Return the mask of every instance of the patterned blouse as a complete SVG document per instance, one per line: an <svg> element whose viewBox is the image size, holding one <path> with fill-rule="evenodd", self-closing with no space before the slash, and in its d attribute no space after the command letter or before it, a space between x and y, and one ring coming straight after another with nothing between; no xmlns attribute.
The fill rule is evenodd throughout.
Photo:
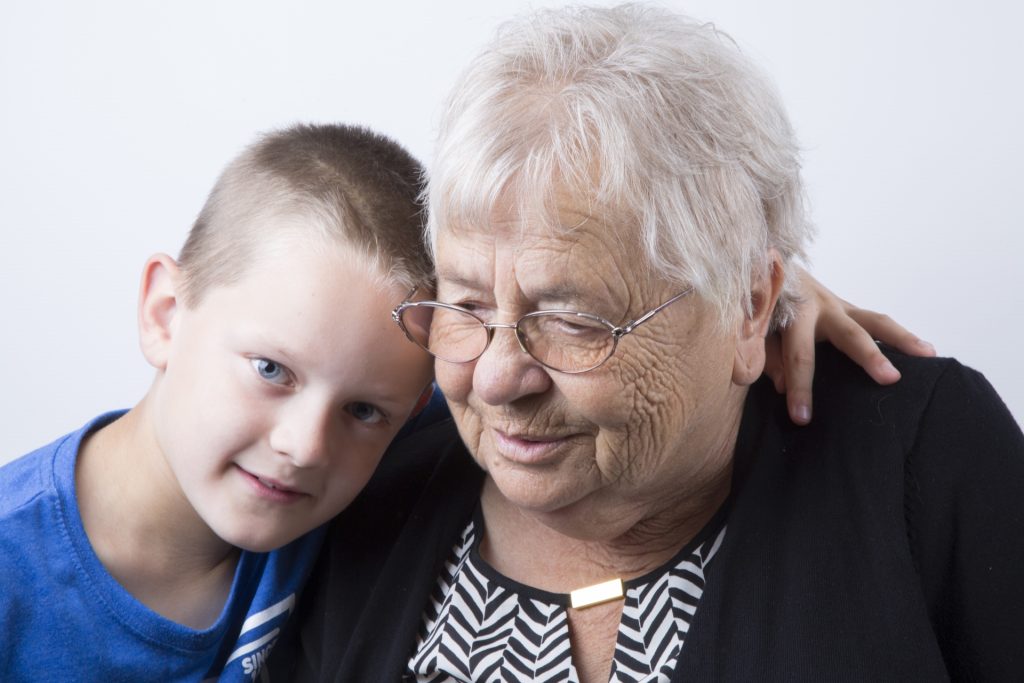
<svg viewBox="0 0 1024 683"><path fill-rule="evenodd" d="M475 519L468 524L446 563L423 617L415 651L408 664L404 680L410 682L475 682L542 681L579 683L571 657L568 623L569 596L542 591L518 583L499 574L480 557L478 529L483 527L479 509ZM625 597L609 682L667 682L673 672L704 589L704 571L720 546L726 530L718 515L703 532L660 569L624 583Z"/></svg>

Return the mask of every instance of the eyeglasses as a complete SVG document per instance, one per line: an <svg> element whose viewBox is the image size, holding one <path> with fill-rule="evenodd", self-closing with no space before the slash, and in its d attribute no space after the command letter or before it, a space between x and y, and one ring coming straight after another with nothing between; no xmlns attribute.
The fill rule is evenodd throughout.
<svg viewBox="0 0 1024 683"><path fill-rule="evenodd" d="M578 374L598 368L613 355L621 338L632 332L666 307L692 293L691 287L639 317L618 326L597 315L569 310L547 310L528 313L514 323L488 323L466 308L436 301L404 302L392 310L392 317L410 340L437 358L452 363L467 363L477 360L489 346L496 328L514 329L520 349L546 368L569 374Z"/></svg>

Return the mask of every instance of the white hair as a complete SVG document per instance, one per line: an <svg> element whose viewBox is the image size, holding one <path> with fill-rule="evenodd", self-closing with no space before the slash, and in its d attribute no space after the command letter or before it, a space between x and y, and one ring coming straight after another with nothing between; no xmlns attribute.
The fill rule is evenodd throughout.
<svg viewBox="0 0 1024 683"><path fill-rule="evenodd" d="M456 224L486 225L499 200L512 203L514 210L552 225L557 193L624 219L640 238L653 273L693 288L718 308L722 324L734 319L738 305L749 311L751 279L767 273L769 247L778 250L784 265L802 257L813 231L805 216L798 150L791 126L773 86L717 29L656 8L632 4L608 8L576 7L540 11L504 25L457 83L447 102L427 192L429 246L434 249L439 231ZM785 324L794 300L791 280L784 288L774 322Z"/></svg>

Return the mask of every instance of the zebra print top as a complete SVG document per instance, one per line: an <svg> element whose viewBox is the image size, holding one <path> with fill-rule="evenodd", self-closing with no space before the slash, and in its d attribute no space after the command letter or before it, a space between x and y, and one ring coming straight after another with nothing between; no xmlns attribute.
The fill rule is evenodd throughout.
<svg viewBox="0 0 1024 683"><path fill-rule="evenodd" d="M425 610L414 654L408 662L404 682L505 682L510 681L579 682L571 657L567 616L568 596L545 592L519 584L497 573L480 558L477 528L483 525L478 512L453 549ZM667 682L676 666L690 624L704 590L704 571L724 539L725 527L719 514L705 530L661 569L625 583L626 592L609 682Z"/></svg>

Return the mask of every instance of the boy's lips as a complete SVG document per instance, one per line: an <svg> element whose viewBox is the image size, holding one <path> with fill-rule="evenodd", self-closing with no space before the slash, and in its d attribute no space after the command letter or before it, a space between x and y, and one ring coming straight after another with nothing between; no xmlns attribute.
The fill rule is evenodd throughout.
<svg viewBox="0 0 1024 683"><path fill-rule="evenodd" d="M265 477L257 476L256 478L263 484L269 488L291 492L296 493L301 493L296 489L292 488L274 480Z"/></svg>
<svg viewBox="0 0 1024 683"><path fill-rule="evenodd" d="M259 475L249 471L241 466L236 466L259 496L278 502L287 503L294 502L309 495L300 489L276 479Z"/></svg>

